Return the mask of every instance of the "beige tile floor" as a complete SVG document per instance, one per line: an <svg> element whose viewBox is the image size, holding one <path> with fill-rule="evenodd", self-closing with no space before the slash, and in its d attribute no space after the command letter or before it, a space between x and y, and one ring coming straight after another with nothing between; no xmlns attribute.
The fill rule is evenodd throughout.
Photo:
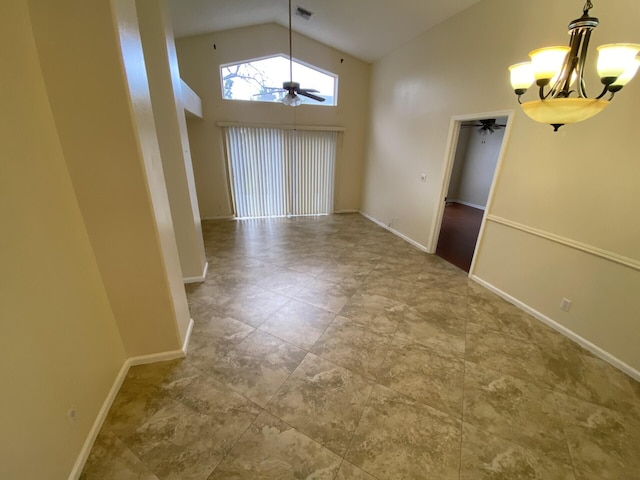
<svg viewBox="0 0 640 480"><path fill-rule="evenodd" d="M438 258L421 252L360 216L355 214L285 219L205 222L204 233L210 268L206 282L187 288L195 325L187 359L131 368L84 468L82 479L179 479L183 480L276 479L585 480L640 480L640 384L470 280L466 274Z"/></svg>

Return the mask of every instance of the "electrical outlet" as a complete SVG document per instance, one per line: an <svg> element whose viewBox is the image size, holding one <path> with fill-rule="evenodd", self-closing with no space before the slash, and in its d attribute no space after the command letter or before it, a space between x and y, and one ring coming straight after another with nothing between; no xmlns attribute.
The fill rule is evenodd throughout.
<svg viewBox="0 0 640 480"><path fill-rule="evenodd" d="M563 298L560 303L560 309L566 312L567 312L570 310L572 303L571 299Z"/></svg>
<svg viewBox="0 0 640 480"><path fill-rule="evenodd" d="M70 406L70 407L67 412L67 418L69 422L72 427L76 427L75 426L77 422L77 412L74 405Z"/></svg>

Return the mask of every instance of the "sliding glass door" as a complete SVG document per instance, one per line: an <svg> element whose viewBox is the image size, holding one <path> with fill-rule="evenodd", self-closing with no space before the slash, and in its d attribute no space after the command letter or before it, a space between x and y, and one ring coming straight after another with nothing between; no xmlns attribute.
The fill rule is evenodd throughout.
<svg viewBox="0 0 640 480"><path fill-rule="evenodd" d="M236 217L241 218L295 215L311 215L332 213L333 207L333 184L335 167L337 132L333 131L290 130L270 128L242 127L224 127L225 133L226 151L230 174L232 193Z"/></svg>

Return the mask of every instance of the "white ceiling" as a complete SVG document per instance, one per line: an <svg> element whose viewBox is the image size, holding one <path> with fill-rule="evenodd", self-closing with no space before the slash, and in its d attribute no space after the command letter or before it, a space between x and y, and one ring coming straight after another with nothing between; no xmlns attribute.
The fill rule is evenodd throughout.
<svg viewBox="0 0 640 480"><path fill-rule="evenodd" d="M292 0L292 8L302 7L315 13L309 22L293 14L293 30L311 38L368 62L373 62L435 25L478 2L480 0ZM175 36L182 37L234 28L274 22L288 27L288 0L169 0Z"/></svg>

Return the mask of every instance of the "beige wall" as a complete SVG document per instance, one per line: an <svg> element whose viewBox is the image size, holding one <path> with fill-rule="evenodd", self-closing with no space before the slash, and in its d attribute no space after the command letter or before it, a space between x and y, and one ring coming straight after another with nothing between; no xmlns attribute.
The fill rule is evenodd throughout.
<svg viewBox="0 0 640 480"><path fill-rule="evenodd" d="M477 261L476 273L479 277L533 308L612 355L623 361L636 370L640 370L638 347L638 320L640 316L640 302L637 297L640 290L640 272L584 252L493 222L488 222L480 256ZM560 299L565 297L573 301L570 312L559 310Z"/></svg>
<svg viewBox="0 0 640 480"><path fill-rule="evenodd" d="M127 354L131 357L181 349L190 320L154 121L134 0L41 2L35 0L29 3L34 33L46 87L62 148L83 217Z"/></svg>
<svg viewBox="0 0 640 480"><path fill-rule="evenodd" d="M449 183L446 196L448 200L457 198L460 183L464 167L470 137L472 132L470 128L461 128L458 133L458 138L456 143L455 152Z"/></svg>
<svg viewBox="0 0 640 480"><path fill-rule="evenodd" d="M7 0L0 3L0 138L0 218L3 224L0 239L0 375L2 382L0 401L0 479L60 479L67 478L96 416L125 358L125 353L76 198L45 91L25 0ZM73 429L65 416L71 404L77 409L77 424Z"/></svg>
<svg viewBox="0 0 640 480"><path fill-rule="evenodd" d="M182 88L167 0L137 0L136 3L155 121L163 166L182 273L186 279L202 277L206 263L200 217L197 199L184 108L182 100Z"/></svg>
<svg viewBox="0 0 640 480"><path fill-rule="evenodd" d="M203 218L232 215L232 207L229 196L221 130L215 123L220 121L265 123L269 124L342 126L346 128L343 139L342 151L337 160L335 203L335 210L359 209L362 170L368 109L370 65L305 37L293 34L293 57L339 75L339 103L338 107L318 106L303 106L292 108L279 104L222 100L219 65L288 52L288 39L287 30L275 24L269 24L185 38L176 41L181 74L184 80L202 98L204 120L194 119L188 122L200 210Z"/></svg>
<svg viewBox="0 0 640 480"><path fill-rule="evenodd" d="M555 135L550 127L532 122L521 112L509 85L507 65L526 60L529 51L540 46L568 43L566 24L581 14L581 4L543 0L533 3L485 0L384 57L372 66L371 121L363 193L363 211L387 224L392 217L399 217L395 230L432 249L433 227L440 200L450 118L454 116L512 109L516 111L490 214L635 260L640 260L640 224L637 211L640 164L637 159L637 109L640 104L640 80L636 79L622 92L605 112L587 122L563 127ZM640 352L629 339L640 338L640 325L637 321L639 297L625 294L628 284L637 285L639 271L605 261L597 262L581 258L576 268L576 250L541 239L533 241L522 232L506 232L503 227L490 226L478 253L476 274L640 371ZM637 23L640 18L640 4L631 0L614 0L596 5L592 13L602 21L592 37L593 46L607 43L640 41ZM575 300L571 313L560 312L558 305L563 296ZM591 79L591 93L600 89L597 80ZM419 182L421 172L429 174L427 184ZM595 72L594 57L587 68Z"/></svg>

